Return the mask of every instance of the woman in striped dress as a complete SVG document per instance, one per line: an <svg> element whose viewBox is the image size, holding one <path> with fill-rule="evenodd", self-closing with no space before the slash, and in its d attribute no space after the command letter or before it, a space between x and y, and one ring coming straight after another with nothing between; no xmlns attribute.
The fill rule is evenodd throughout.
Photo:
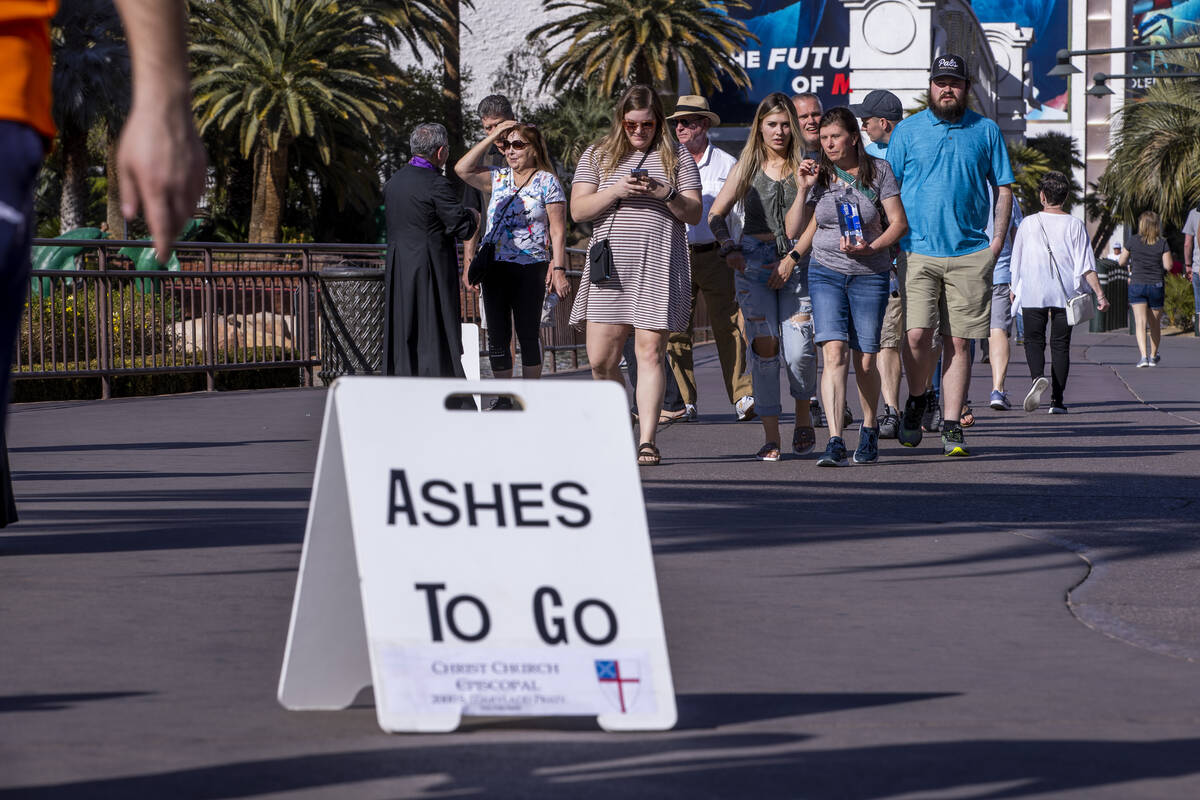
<svg viewBox="0 0 1200 800"><path fill-rule="evenodd" d="M590 281L591 255L569 319L574 326L586 323L586 347L594 378L624 384L619 366L624 341L634 335L639 378L636 391L639 420L638 464L655 465L661 461L654 439L665 387L663 360L669 332L687 330L691 308L691 274L685 224L698 224L701 213L701 179L694 159L676 142L667 126L661 101L651 88L639 85L626 90L618 102L609 134L582 153L574 178L571 197L571 214L577 222L592 221L592 242L607 240L612 251L612 276L595 284Z"/></svg>

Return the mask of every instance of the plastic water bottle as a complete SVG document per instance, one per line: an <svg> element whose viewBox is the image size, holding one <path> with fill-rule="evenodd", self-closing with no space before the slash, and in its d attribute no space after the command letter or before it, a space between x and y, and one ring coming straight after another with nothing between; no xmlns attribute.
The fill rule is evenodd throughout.
<svg viewBox="0 0 1200 800"><path fill-rule="evenodd" d="M555 291L549 290L544 301L540 323L541 327L553 327L554 323L554 310L560 301L559 297Z"/></svg>
<svg viewBox="0 0 1200 800"><path fill-rule="evenodd" d="M839 225L842 235L848 238L850 246L857 245L863 238L860 213L857 203L848 192L843 192L838 198Z"/></svg>

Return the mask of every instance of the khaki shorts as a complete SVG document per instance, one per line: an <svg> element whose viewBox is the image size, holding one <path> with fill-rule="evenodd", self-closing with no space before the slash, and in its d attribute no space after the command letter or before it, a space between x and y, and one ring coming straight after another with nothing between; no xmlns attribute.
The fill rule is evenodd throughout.
<svg viewBox="0 0 1200 800"><path fill-rule="evenodd" d="M903 303L902 298L898 297L889 297L885 311L880 337L880 348L899 348L904 333L903 318Z"/></svg>
<svg viewBox="0 0 1200 800"><path fill-rule="evenodd" d="M939 329L957 338L976 339L989 337L994 258L988 246L977 252L958 257L934 257L908 252L904 280L906 329Z"/></svg>

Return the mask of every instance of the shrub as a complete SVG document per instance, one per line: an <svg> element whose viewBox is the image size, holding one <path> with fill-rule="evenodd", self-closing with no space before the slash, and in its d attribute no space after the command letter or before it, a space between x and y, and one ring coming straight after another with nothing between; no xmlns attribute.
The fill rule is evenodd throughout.
<svg viewBox="0 0 1200 800"><path fill-rule="evenodd" d="M1165 276L1164 291L1165 295L1164 312L1168 324L1186 331L1191 330L1194 324L1195 306L1195 299L1191 282L1181 275L1169 274Z"/></svg>

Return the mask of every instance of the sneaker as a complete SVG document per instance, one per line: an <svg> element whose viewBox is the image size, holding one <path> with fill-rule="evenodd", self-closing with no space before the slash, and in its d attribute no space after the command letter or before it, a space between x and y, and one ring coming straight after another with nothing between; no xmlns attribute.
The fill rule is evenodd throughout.
<svg viewBox="0 0 1200 800"><path fill-rule="evenodd" d="M514 410L514 405L509 397L497 396L489 403L489 411L510 410Z"/></svg>
<svg viewBox="0 0 1200 800"><path fill-rule="evenodd" d="M926 392L924 396L924 402L925 404L921 422L922 429L926 432L936 432L941 429L943 420L939 399L936 393L931 389Z"/></svg>
<svg viewBox="0 0 1200 800"><path fill-rule="evenodd" d="M827 427L827 422L818 400L814 399L810 399L810 412L812 420L812 424L814 428L822 428Z"/></svg>
<svg viewBox="0 0 1200 800"><path fill-rule="evenodd" d="M878 447L879 429L864 426L860 426L858 444L853 456L853 461L857 464L872 464L878 460Z"/></svg>
<svg viewBox="0 0 1200 800"><path fill-rule="evenodd" d="M843 414L843 428L849 428L853 423L853 415L847 403L844 407Z"/></svg>
<svg viewBox="0 0 1200 800"><path fill-rule="evenodd" d="M956 457L965 457L970 455L969 451L966 447L964 441L964 435L961 426L952 424L946 426L942 433L943 452L945 456Z"/></svg>
<svg viewBox="0 0 1200 800"><path fill-rule="evenodd" d="M993 390L990 395L989 405L991 409L1002 411L1011 409L1012 405L1008 397L1006 392L999 390Z"/></svg>
<svg viewBox="0 0 1200 800"><path fill-rule="evenodd" d="M735 410L738 421L749 421L756 417L754 396L748 396L741 397L735 404Z"/></svg>
<svg viewBox="0 0 1200 800"><path fill-rule="evenodd" d="M878 434L879 438L896 439L900 422L898 409L889 405L885 404L883 412L879 418L878 427Z"/></svg>
<svg viewBox="0 0 1200 800"><path fill-rule="evenodd" d="M915 447L921 442L922 438L921 420L924 414L926 394L915 396L910 396L906 402L906 406L897 433L897 438L904 447Z"/></svg>
<svg viewBox="0 0 1200 800"><path fill-rule="evenodd" d="M1150 366L1156 366L1160 362L1161 358L1160 354L1156 354L1150 358Z"/></svg>
<svg viewBox="0 0 1200 800"><path fill-rule="evenodd" d="M1143 368L1152 366L1152 361L1147 357L1142 357L1136 365L1137 368Z"/></svg>
<svg viewBox="0 0 1200 800"><path fill-rule="evenodd" d="M698 411L695 405L689 403L685 405L684 414L680 421L685 422L692 422L698 420Z"/></svg>
<svg viewBox="0 0 1200 800"><path fill-rule="evenodd" d="M1035 379L1029 392L1024 400L1023 407L1026 412L1034 412L1040 405L1042 396L1049 386L1049 380L1043 376Z"/></svg>
<svg viewBox="0 0 1200 800"><path fill-rule="evenodd" d="M1053 414L1067 414L1068 410L1065 404L1052 402L1048 410L1048 413Z"/></svg>
<svg viewBox="0 0 1200 800"><path fill-rule="evenodd" d="M848 465L847 452L841 437L831 437L825 451L820 458L816 462L818 466L831 467L843 467Z"/></svg>

